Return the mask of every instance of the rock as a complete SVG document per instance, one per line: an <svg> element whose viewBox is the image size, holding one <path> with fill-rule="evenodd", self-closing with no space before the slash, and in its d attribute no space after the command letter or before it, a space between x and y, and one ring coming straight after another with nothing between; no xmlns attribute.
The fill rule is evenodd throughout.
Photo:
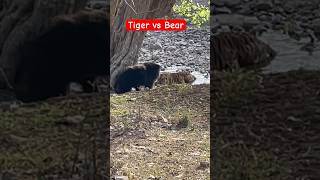
<svg viewBox="0 0 320 180"><path fill-rule="evenodd" d="M108 6L110 6L108 5L110 4L105 1L91 1L88 3L88 7L94 9L102 9Z"/></svg>
<svg viewBox="0 0 320 180"><path fill-rule="evenodd" d="M264 11L267 10L271 9L273 5L272 1L270 0L257 0L256 4L254 8L259 11L264 10Z"/></svg>
<svg viewBox="0 0 320 180"><path fill-rule="evenodd" d="M316 18L318 19L314 19L312 22L312 27L314 30L319 32L320 30L320 18Z"/></svg>
<svg viewBox="0 0 320 180"><path fill-rule="evenodd" d="M149 53L149 51L145 48L141 48L140 51L140 53ZM145 44L141 45L143 46L147 45Z"/></svg>
<svg viewBox="0 0 320 180"><path fill-rule="evenodd" d="M55 124L58 125L71 126L75 126L80 124L85 118L84 116L80 115L77 115L73 116L69 116L63 119L55 121Z"/></svg>
<svg viewBox="0 0 320 180"><path fill-rule="evenodd" d="M9 137L11 143L17 144L24 143L30 139L26 137L17 136L17 135L10 134Z"/></svg>
<svg viewBox="0 0 320 180"><path fill-rule="evenodd" d="M289 0L291 1L286 1L283 7L286 13L291 13L296 12L296 10L298 3L296 0Z"/></svg>
<svg viewBox="0 0 320 180"><path fill-rule="evenodd" d="M319 12L320 6L319 9L313 10L314 17L316 18L320 18L320 10Z"/></svg>
<svg viewBox="0 0 320 180"><path fill-rule="evenodd" d="M177 47L175 46L169 46L169 48L168 46L166 50L169 51L173 51L177 49Z"/></svg>
<svg viewBox="0 0 320 180"><path fill-rule="evenodd" d="M241 7L237 12L238 14L247 15L253 15L254 12L253 11L251 8L250 4L249 3L247 4L241 5Z"/></svg>
<svg viewBox="0 0 320 180"><path fill-rule="evenodd" d="M219 28L217 32L227 32L231 31L230 27L226 25L222 25L224 26L221 26L220 30ZM239 26L234 26L237 27Z"/></svg>
<svg viewBox="0 0 320 180"><path fill-rule="evenodd" d="M262 21L271 21L272 17L271 17L267 15L263 14L263 15L258 16L258 19Z"/></svg>
<svg viewBox="0 0 320 180"><path fill-rule="evenodd" d="M273 25L272 28L274 30L283 30L283 25L277 24L275 25Z"/></svg>
<svg viewBox="0 0 320 180"><path fill-rule="evenodd" d="M69 82L68 89L69 93L72 93L70 94L75 93L79 93L83 92L83 88L81 84L75 82L71 82L70 84Z"/></svg>
<svg viewBox="0 0 320 180"><path fill-rule="evenodd" d="M274 0L274 5L280 5L284 2L282 0Z"/></svg>
<svg viewBox="0 0 320 180"><path fill-rule="evenodd" d="M300 25L303 29L312 29L311 25L309 21L302 21Z"/></svg>
<svg viewBox="0 0 320 180"><path fill-rule="evenodd" d="M283 8L278 6L276 7L275 7L271 10L270 11L274 14L279 14L284 15L285 13Z"/></svg>
<svg viewBox="0 0 320 180"><path fill-rule="evenodd" d="M240 5L241 1L242 0L215 0L212 2L215 6L220 7L226 6L229 7L235 7L239 5Z"/></svg>
<svg viewBox="0 0 320 180"><path fill-rule="evenodd" d="M247 30L249 30L253 28L253 27L258 25L259 23L260 25L260 21L255 17L246 17L245 16L244 21L243 27Z"/></svg>
<svg viewBox="0 0 320 180"><path fill-rule="evenodd" d="M212 13L215 14L231 14L232 12L229 8L225 7L220 7L222 8L215 8L214 12Z"/></svg>
<svg viewBox="0 0 320 180"><path fill-rule="evenodd" d="M116 180L128 180L130 179L126 176L115 176L111 179Z"/></svg>
<svg viewBox="0 0 320 180"><path fill-rule="evenodd" d="M298 17L299 18L303 17L308 18L312 18L312 14L313 14L311 10L309 9L302 9L297 13L299 14Z"/></svg>
<svg viewBox="0 0 320 180"><path fill-rule="evenodd" d="M216 1L211 1L213 5L217 7L221 7L225 5L224 4L223 0L214 0Z"/></svg>
<svg viewBox="0 0 320 180"><path fill-rule="evenodd" d="M214 16L212 19L222 25L235 26L242 26L244 22L244 18L246 18L242 15L232 14L228 15L230 14L221 14Z"/></svg>
<svg viewBox="0 0 320 180"><path fill-rule="evenodd" d="M320 40L320 18L316 18L318 19L314 19L312 22L312 28L314 32L314 33L318 40Z"/></svg>
<svg viewBox="0 0 320 180"><path fill-rule="evenodd" d="M198 3L202 5L207 6L209 5L209 1L197 0L193 0L194 3Z"/></svg>
<svg viewBox="0 0 320 180"><path fill-rule="evenodd" d="M220 23L212 23L211 26L211 31L212 33L216 33L220 27Z"/></svg>
<svg viewBox="0 0 320 180"><path fill-rule="evenodd" d="M186 41L182 40L181 41L176 44L178 44L182 46L187 46L188 44Z"/></svg>
<svg viewBox="0 0 320 180"><path fill-rule="evenodd" d="M162 45L158 42L153 42L155 43L150 43L149 45L149 49L152 50L158 50L162 49Z"/></svg>
<svg viewBox="0 0 320 180"><path fill-rule="evenodd" d="M254 32L256 35L260 35L264 32L267 32L268 31L268 27L267 29L266 25L260 24L258 25L253 27L250 31L250 32Z"/></svg>
<svg viewBox="0 0 320 180"><path fill-rule="evenodd" d="M242 0L223 0L225 6L230 7L234 7L240 5L241 1Z"/></svg>
<svg viewBox="0 0 320 180"><path fill-rule="evenodd" d="M21 102L15 101L7 101L5 102L0 102L0 113L4 111L9 111L19 108L22 104Z"/></svg>
<svg viewBox="0 0 320 180"><path fill-rule="evenodd" d="M272 16L271 23L275 25L280 24L284 21L284 17L279 14L275 14L277 15Z"/></svg>
<svg viewBox="0 0 320 180"><path fill-rule="evenodd" d="M210 167L210 163L208 162L203 161L201 162L200 163L200 164L197 168L197 170L203 170L211 168Z"/></svg>

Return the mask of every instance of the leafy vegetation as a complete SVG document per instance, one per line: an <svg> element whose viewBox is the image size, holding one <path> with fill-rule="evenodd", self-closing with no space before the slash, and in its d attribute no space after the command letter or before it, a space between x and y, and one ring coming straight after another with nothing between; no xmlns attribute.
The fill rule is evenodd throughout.
<svg viewBox="0 0 320 180"><path fill-rule="evenodd" d="M185 17L187 21L198 27L200 27L202 26L209 21L210 14L210 10L207 6L199 4L200 3L195 3L191 0L180 0L181 3L173 6L173 10L175 13Z"/></svg>

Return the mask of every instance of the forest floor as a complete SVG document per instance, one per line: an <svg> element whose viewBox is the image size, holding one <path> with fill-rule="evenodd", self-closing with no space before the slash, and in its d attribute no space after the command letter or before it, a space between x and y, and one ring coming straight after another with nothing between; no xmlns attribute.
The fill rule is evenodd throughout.
<svg viewBox="0 0 320 180"><path fill-rule="evenodd" d="M209 85L176 85L158 87L150 91L133 92L122 95L111 95L111 166L111 170L114 174L125 175L133 179L160 177L167 179L167 177L196 177L196 179L208 179L209 175ZM1 179L19 180L24 179L93 179L94 174L96 179L102 179L103 167L105 167L107 152L105 132L106 131L108 94L84 94L71 96L52 98L41 102L22 104L4 104L0 111L0 175Z"/></svg>
<svg viewBox="0 0 320 180"><path fill-rule="evenodd" d="M214 74L213 85L211 91L214 96L212 119L212 126L215 130L216 150L214 153L214 158L215 162L214 167L216 171L212 172L219 179L231 180L254 179L320 179L320 157L320 71L309 71L299 70L285 73L262 75L253 72L243 73L226 74L220 73Z"/></svg>
<svg viewBox="0 0 320 180"><path fill-rule="evenodd" d="M214 175L221 179L319 179L320 155L320 86L319 71L300 71L265 75L253 72L241 73L215 73L211 93L215 99L212 103L211 126L215 132L215 148L213 159ZM111 105L111 174L127 176L132 179L208 179L210 150L209 133L210 100L209 85L176 85L158 87L149 91L133 92L122 95L110 95ZM0 178L5 179L48 179L52 178L67 179L81 179L102 173L100 168L105 161L106 152L104 130L107 114L108 94L87 94L75 96L52 98L42 102L26 104L15 107L0 109Z"/></svg>
<svg viewBox="0 0 320 180"><path fill-rule="evenodd" d="M209 167L210 149L209 130L210 96L209 85L185 85L166 86L158 87L150 91L138 92L134 92L123 95L117 95L111 96L111 174L116 175L126 176L131 179L210 179Z"/></svg>
<svg viewBox="0 0 320 180"><path fill-rule="evenodd" d="M0 179L5 180L63 179L94 179L103 179L106 173L106 132L107 106L108 94L86 94L86 95L52 98L42 102L5 106L0 109Z"/></svg>
<svg viewBox="0 0 320 180"><path fill-rule="evenodd" d="M268 75L254 72L214 73L211 92L213 99L210 119L214 143L210 145L213 149L212 173L217 179L236 180L248 179L252 180L275 179L319 179L320 155L320 86L319 71L309 71L299 70L285 73L269 74ZM127 176L132 179L209 179L209 169L208 165L210 153L209 130L208 116L209 112L209 85L184 86L180 86L154 89L156 90L111 97L111 167L111 174Z"/></svg>

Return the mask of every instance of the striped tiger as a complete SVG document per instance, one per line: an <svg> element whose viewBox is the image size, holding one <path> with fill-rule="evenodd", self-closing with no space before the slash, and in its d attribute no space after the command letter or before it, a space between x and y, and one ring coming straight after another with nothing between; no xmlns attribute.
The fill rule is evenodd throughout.
<svg viewBox="0 0 320 180"><path fill-rule="evenodd" d="M167 72L161 73L156 83L156 85L161 85L182 84L184 83L191 84L195 81L196 77L192 75L191 72L185 71L180 71L182 72L177 72L171 73Z"/></svg>
<svg viewBox="0 0 320 180"><path fill-rule="evenodd" d="M256 38L253 34L242 32L223 32L218 34L211 36L211 57L213 57L213 61L212 64L213 70L233 71L243 67L259 67L264 66L269 63L275 57L276 53L269 45L263 42Z"/></svg>

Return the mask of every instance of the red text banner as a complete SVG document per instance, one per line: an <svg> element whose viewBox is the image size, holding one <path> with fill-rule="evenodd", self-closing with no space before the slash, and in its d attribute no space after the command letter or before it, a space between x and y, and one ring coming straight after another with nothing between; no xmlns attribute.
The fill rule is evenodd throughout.
<svg viewBox="0 0 320 180"><path fill-rule="evenodd" d="M153 20L149 19L132 19L126 21L126 29L129 31L181 31L186 30L186 21L182 19L174 19L169 20L161 19L157 19Z"/></svg>

